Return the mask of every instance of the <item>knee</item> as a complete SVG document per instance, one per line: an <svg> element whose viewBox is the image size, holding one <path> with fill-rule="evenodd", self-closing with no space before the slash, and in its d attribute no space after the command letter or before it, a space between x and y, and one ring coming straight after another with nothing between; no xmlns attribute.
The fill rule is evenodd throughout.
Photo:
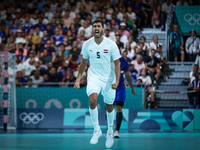
<svg viewBox="0 0 200 150"><path fill-rule="evenodd" d="M113 105L110 105L106 104L106 109L108 112L112 112L113 110Z"/></svg>
<svg viewBox="0 0 200 150"><path fill-rule="evenodd" d="M89 99L90 108L93 109L96 107L97 100L95 98L91 97Z"/></svg>
<svg viewBox="0 0 200 150"><path fill-rule="evenodd" d="M122 112L122 107L118 105L116 105L116 111L118 112Z"/></svg>
<svg viewBox="0 0 200 150"><path fill-rule="evenodd" d="M157 69L156 72L159 73L160 73L160 69Z"/></svg>
<svg viewBox="0 0 200 150"><path fill-rule="evenodd" d="M180 54L185 55L185 52L183 51L180 52L182 53Z"/></svg>

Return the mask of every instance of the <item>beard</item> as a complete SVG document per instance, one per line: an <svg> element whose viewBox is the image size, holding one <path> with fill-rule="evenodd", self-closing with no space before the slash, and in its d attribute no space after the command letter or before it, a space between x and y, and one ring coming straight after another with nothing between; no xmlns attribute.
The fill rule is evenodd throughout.
<svg viewBox="0 0 200 150"><path fill-rule="evenodd" d="M94 36L95 38L99 38L103 35L103 31L99 31L99 36L96 36L95 33L94 31Z"/></svg>

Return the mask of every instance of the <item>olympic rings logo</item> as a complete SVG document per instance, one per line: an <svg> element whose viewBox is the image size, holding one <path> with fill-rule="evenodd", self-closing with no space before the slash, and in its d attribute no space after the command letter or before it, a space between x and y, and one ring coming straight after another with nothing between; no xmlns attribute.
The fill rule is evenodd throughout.
<svg viewBox="0 0 200 150"><path fill-rule="evenodd" d="M188 13L184 15L184 20L190 24L191 25L196 25L196 24L200 25L200 14L197 13L193 14L193 16L190 14Z"/></svg>
<svg viewBox="0 0 200 150"><path fill-rule="evenodd" d="M26 124L31 124L29 123L37 124L44 119L44 114L42 113L38 113L36 114L32 112L28 114L24 112L20 114L19 118Z"/></svg>

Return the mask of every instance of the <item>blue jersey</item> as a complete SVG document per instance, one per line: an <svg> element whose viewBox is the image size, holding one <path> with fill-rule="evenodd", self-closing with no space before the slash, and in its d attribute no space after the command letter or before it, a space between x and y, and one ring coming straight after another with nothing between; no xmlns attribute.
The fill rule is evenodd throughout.
<svg viewBox="0 0 200 150"><path fill-rule="evenodd" d="M119 84L116 90L116 95L114 103L117 101L125 102L126 92L126 85L124 81L124 72L125 72L129 71L129 67L128 62L125 58L121 57L120 60L121 75L120 79Z"/></svg>
<svg viewBox="0 0 200 150"><path fill-rule="evenodd" d="M54 35L50 37L54 38L56 43L58 42L59 43L63 43L63 40L64 36L63 35L59 35L59 36Z"/></svg>
<svg viewBox="0 0 200 150"><path fill-rule="evenodd" d="M120 60L121 75L119 83L117 90L117 91L121 89L126 89L126 86L124 80L124 72L125 72L129 71L129 67L128 62L125 58L121 57Z"/></svg>

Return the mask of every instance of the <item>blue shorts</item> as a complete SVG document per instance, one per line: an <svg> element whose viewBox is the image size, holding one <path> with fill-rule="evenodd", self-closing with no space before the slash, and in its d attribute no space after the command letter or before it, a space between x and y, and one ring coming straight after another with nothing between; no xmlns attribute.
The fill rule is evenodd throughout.
<svg viewBox="0 0 200 150"><path fill-rule="evenodd" d="M182 49L180 49L180 47L175 48L175 46L172 50L173 54L174 57L178 57L178 53L181 53Z"/></svg>
<svg viewBox="0 0 200 150"><path fill-rule="evenodd" d="M116 95L115 99L114 104L116 104L116 102L121 102L125 103L126 93L126 89L121 89L116 91Z"/></svg>

